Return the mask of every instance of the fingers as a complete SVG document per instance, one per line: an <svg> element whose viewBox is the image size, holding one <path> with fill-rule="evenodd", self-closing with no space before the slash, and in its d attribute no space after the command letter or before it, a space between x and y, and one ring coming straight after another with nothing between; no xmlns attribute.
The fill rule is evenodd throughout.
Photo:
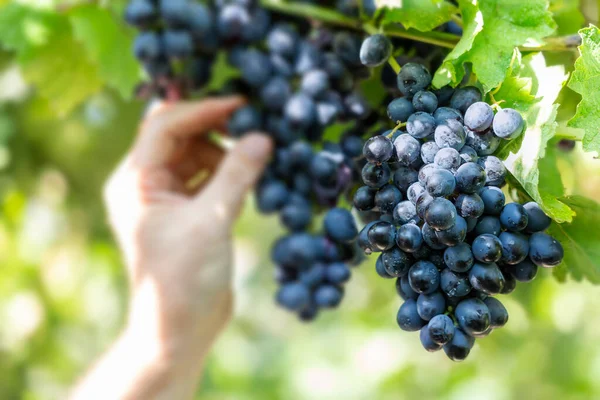
<svg viewBox="0 0 600 400"><path fill-rule="evenodd" d="M247 193L259 179L266 165L270 158L273 146L272 142L267 136L260 134L251 134L241 139L227 156L206 188L198 196L195 201L202 208L208 205L214 208L217 212L231 221L239 214Z"/></svg>
<svg viewBox="0 0 600 400"><path fill-rule="evenodd" d="M167 104L162 105L152 112L142 125L141 130L133 151L132 158L136 166L144 168L149 167L161 166L166 164L177 148L177 142L191 137L204 134L212 130L223 130L231 114L238 108L244 104L244 98L237 97L217 98L209 99L198 102Z"/></svg>

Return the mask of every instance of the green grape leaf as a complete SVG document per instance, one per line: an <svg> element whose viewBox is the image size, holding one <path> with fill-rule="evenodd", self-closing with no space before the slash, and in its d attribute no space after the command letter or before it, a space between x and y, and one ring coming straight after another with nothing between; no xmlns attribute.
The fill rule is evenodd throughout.
<svg viewBox="0 0 600 400"><path fill-rule="evenodd" d="M73 38L71 26L67 17L63 14L53 14L20 4L11 4L0 9L0 40L3 46L16 52L16 59L27 82L35 86L40 98L46 100L57 115L63 116L102 88L102 82L95 64L88 59L82 45Z"/></svg>
<svg viewBox="0 0 600 400"><path fill-rule="evenodd" d="M133 93L135 86L139 82L140 72L139 66L132 54L133 31L128 29L108 10L92 6L75 7L70 14L70 18L75 38L82 44L91 60L97 65L100 76L111 86L118 90L123 98L129 99Z"/></svg>
<svg viewBox="0 0 600 400"><path fill-rule="evenodd" d="M539 40L553 33L556 26L548 9L546 0L488 0L484 1L458 0L465 27L463 36L457 46L447 57L435 76L433 82L434 86L439 87L449 84L456 85L461 81L465 74L464 63L471 63L473 71L486 92L500 85L506 76L517 47L531 40Z"/></svg>
<svg viewBox="0 0 600 400"><path fill-rule="evenodd" d="M37 87L39 95L49 101L53 110L60 116L65 116L81 103L101 89L103 83L99 76L96 66L84 56L85 52L81 44L74 39L68 31L55 33L46 45L22 53L19 58L23 74L26 80Z"/></svg>
<svg viewBox="0 0 600 400"><path fill-rule="evenodd" d="M506 144L497 153L498 157L506 159L505 164L514 177L530 197L541 205L547 214L557 222L567 222L572 220L573 211L556 197L564 195L564 188L553 157L545 159L548 142L555 136L557 126L556 119L559 104L554 104L567 78L563 66L546 66L545 60L542 54L536 53L523 58L522 63L515 62L515 69L509 69L510 75L494 95L497 101L504 101L500 106L514 108L521 113L527 124L527 129L522 137Z"/></svg>
<svg viewBox="0 0 600 400"><path fill-rule="evenodd" d="M600 86L600 33L597 27L592 26L579 31L582 38L582 44L579 48L581 55L575 63L575 69L569 82L569 87L582 96L582 100L577 107L577 111L574 117L569 121L568 126L582 129L586 132L583 141L583 146L584 150L592 152L600 152L600 93L598 89Z"/></svg>
<svg viewBox="0 0 600 400"><path fill-rule="evenodd" d="M450 2L439 0L404 0L400 1L388 0L376 0L376 7L385 9L381 21L383 24L392 23L400 23L407 29L413 28L420 31L427 32L449 21L458 10Z"/></svg>
<svg viewBox="0 0 600 400"><path fill-rule="evenodd" d="M556 34L560 36L565 35L574 34L581 28L582 28L585 22L585 18L580 9L580 0L550 0L550 10L553 14L553 18L557 24L557 29Z"/></svg>
<svg viewBox="0 0 600 400"><path fill-rule="evenodd" d="M12 3L0 8L0 43L2 47L9 50L20 51L27 49L33 46L40 46L46 43L53 32L60 28L62 22L60 17L55 14L42 11L15 3Z"/></svg>
<svg viewBox="0 0 600 400"><path fill-rule="evenodd" d="M548 233L558 240L564 246L565 254L563 263L554 270L555 276L560 280L564 280L569 273L576 280L587 279L593 283L600 284L600 229L600 204L590 199L580 196L560 197L560 201L568 206L577 213L570 223L559 224L553 223Z"/></svg>

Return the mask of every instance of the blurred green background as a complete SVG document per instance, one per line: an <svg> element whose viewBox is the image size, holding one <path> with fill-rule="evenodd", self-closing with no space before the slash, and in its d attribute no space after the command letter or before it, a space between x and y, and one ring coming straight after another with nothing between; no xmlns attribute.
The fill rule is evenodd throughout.
<svg viewBox="0 0 600 400"><path fill-rule="evenodd" d="M102 201L102 184L130 145L145 104L130 98L140 73L129 51L133 32L119 20L124 1L100 1L80 8L75 2L31 1L10 2L0 0L0 243L0 399L64 399L69 387L112 342L123 325L127 290L122 264L105 218ZM502 299L511 314L508 326L478 343L467 363L453 364L443 353L429 354L423 351L417 335L399 331L394 318L400 302L392 283L376 277L373 257L355 271L344 302L338 311L323 314L316 323L305 325L275 306L269 246L282 231L276 218L257 215L250 201L236 229L236 317L211 353L198 399L221 399L600 399L600 288L585 282L556 283L549 271L543 271L535 283L519 286L513 295ZM600 200L600 163L577 148L572 154L555 150L568 192ZM570 12L562 14L565 30L585 25L580 9L590 21L597 21L595 1L584 4L566 0L552 2L554 6ZM563 111L568 118L578 99L565 91Z"/></svg>

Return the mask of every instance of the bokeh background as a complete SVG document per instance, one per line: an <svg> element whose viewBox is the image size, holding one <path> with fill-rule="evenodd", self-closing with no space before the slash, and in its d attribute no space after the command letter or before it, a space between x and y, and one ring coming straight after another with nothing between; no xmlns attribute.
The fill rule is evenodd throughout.
<svg viewBox="0 0 600 400"><path fill-rule="evenodd" d="M0 317L0 399L64 399L69 387L112 342L123 326L127 291L121 260L105 218L101 196L103 183L130 145L144 111L144 103L131 97L139 72L130 52L132 33L119 19L124 2L73 2L0 0ZM394 318L400 303L392 281L383 281L374 273L374 257L355 270L343 304L336 312L323 313L315 324L305 325L275 306L269 246L281 232L277 219L257 215L251 200L236 228L236 316L210 356L198 399L493 399L600 399L600 288L584 282L559 283L544 270L534 284L522 285L510 296L502 298L511 315L507 327L478 342L468 362L454 364L443 355L423 352L417 335L399 331ZM600 162L577 148L571 153L555 150L568 192L600 200ZM596 1L557 0L551 6L565 11L561 25L566 31L597 20ZM578 99L565 88L563 113L568 119ZM560 62L565 55L550 56Z"/></svg>

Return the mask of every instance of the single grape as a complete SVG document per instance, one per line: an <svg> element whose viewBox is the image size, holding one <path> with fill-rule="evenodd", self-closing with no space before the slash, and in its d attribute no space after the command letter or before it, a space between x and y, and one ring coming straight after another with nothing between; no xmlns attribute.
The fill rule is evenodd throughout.
<svg viewBox="0 0 600 400"><path fill-rule="evenodd" d="M287 102L284 109L285 116L292 125L293 127L306 128L313 124L316 119L316 108L315 104L309 96L300 93L292 96Z"/></svg>
<svg viewBox="0 0 600 400"><path fill-rule="evenodd" d="M398 188L404 192L408 191L409 187L418 181L418 172L414 169L410 167L401 166L396 169L394 173L393 179L394 183Z"/></svg>
<svg viewBox="0 0 600 400"><path fill-rule="evenodd" d="M466 136L463 127L461 123L455 120L449 119L444 124L436 126L435 133L435 141L439 148L443 148L450 147L455 149L459 151L465 144Z"/></svg>
<svg viewBox="0 0 600 400"><path fill-rule="evenodd" d="M494 263L500 260L502 256L502 243L499 238L490 234L484 234L475 238L472 245L472 251L475 259L482 262L487 263Z"/></svg>
<svg viewBox="0 0 600 400"><path fill-rule="evenodd" d="M418 196L424 193L426 193L426 189L418 182L414 182L416 183L411 184L407 190L407 192L406 190L408 200L412 202L412 203L416 205L417 200Z"/></svg>
<svg viewBox="0 0 600 400"><path fill-rule="evenodd" d="M432 78L430 73L424 65L413 63L407 63L402 68L397 79L399 89L405 97L413 97L416 93L427 88L430 85Z"/></svg>
<svg viewBox="0 0 600 400"><path fill-rule="evenodd" d="M367 255L372 254L375 250L370 242L368 233L373 226L379 222L379 220L375 220L368 223L360 232L357 240L357 244Z"/></svg>
<svg viewBox="0 0 600 400"><path fill-rule="evenodd" d="M380 188L384 186L389 182L390 178L391 172L388 165L386 164L377 165L372 163L367 163L362 170L362 178L364 183L368 186L374 188Z"/></svg>
<svg viewBox="0 0 600 400"><path fill-rule="evenodd" d="M409 134L415 138L422 139L434 134L436 127L435 119L431 114L424 112L416 112L409 117L407 122L406 129Z"/></svg>
<svg viewBox="0 0 600 400"><path fill-rule="evenodd" d="M307 287L312 289L317 287L321 285L324 281L326 277L327 266L322 263L316 263L310 268L301 272L299 276L299 280Z"/></svg>
<svg viewBox="0 0 600 400"><path fill-rule="evenodd" d="M161 39L156 33L152 32L141 32L135 39L133 52L136 58L139 60L148 62L158 60L163 54L163 47L161 43Z"/></svg>
<svg viewBox="0 0 600 400"><path fill-rule="evenodd" d="M363 120L367 118L371 115L371 109L368 102L362 95L357 92L355 92L345 97L344 102L347 114L351 117L355 118L359 120Z"/></svg>
<svg viewBox="0 0 600 400"><path fill-rule="evenodd" d="M467 233L467 223L465 219L457 215L456 219L456 223L449 229L435 232L440 242L448 246L455 246L461 243L465 240Z"/></svg>
<svg viewBox="0 0 600 400"><path fill-rule="evenodd" d="M411 101L403 97L395 99L389 103L387 110L387 115L394 123L398 124L402 122L406 122L409 118L415 111L414 107Z"/></svg>
<svg viewBox="0 0 600 400"><path fill-rule="evenodd" d="M473 148L468 145L465 145L460 151L460 156L463 161L463 163L467 163L471 162L476 163L479 157L477 153Z"/></svg>
<svg viewBox="0 0 600 400"><path fill-rule="evenodd" d="M282 75L284 77L288 78L292 77L294 73L303 74L311 70L319 67L321 63L321 59L317 49L309 43L304 42L300 42L298 48L298 55L294 61L288 59L284 56L276 53L272 53L270 58L278 74Z"/></svg>
<svg viewBox="0 0 600 400"><path fill-rule="evenodd" d="M329 89L329 77L325 71L320 69L313 69L303 74L300 86L303 93L304 93L314 98L322 97Z"/></svg>
<svg viewBox="0 0 600 400"><path fill-rule="evenodd" d="M441 88L433 91L438 99L438 103L440 107L446 106L450 104L449 103L455 91L455 89L450 86L445 86Z"/></svg>
<svg viewBox="0 0 600 400"><path fill-rule="evenodd" d="M482 95L478 88L471 86L465 86L457 89L451 99L450 103L450 107L458 110L464 115L470 106L482 100Z"/></svg>
<svg viewBox="0 0 600 400"><path fill-rule="evenodd" d="M125 11L125 19L129 24L142 29L152 25L157 22L158 13L154 3L150 0L133 0L129 2Z"/></svg>
<svg viewBox="0 0 600 400"><path fill-rule="evenodd" d="M510 294L516 289L517 281L513 275L509 272L504 269L501 269L504 279L504 285L500 294Z"/></svg>
<svg viewBox="0 0 600 400"><path fill-rule="evenodd" d="M425 112L431 114L435 112L438 106L438 99L435 94L429 91L418 91L413 98L412 103L415 110Z"/></svg>
<svg viewBox="0 0 600 400"><path fill-rule="evenodd" d="M494 112L492 108L487 103L483 102L476 102L469 107L465 112L464 121L466 126L473 131L478 132L483 132L487 130L491 126L494 119Z"/></svg>
<svg viewBox="0 0 600 400"><path fill-rule="evenodd" d="M408 279L408 274L400 278L397 278L396 283L396 290L399 296L404 300L412 299L417 301L419 294L413 291L409 284Z"/></svg>
<svg viewBox="0 0 600 400"><path fill-rule="evenodd" d="M454 173L458 170L461 165L462 161L460 154L456 149L450 148L444 148L439 150L436 154L434 158L434 162L437 167L443 169L448 170ZM457 180L460 175L457 174ZM434 144L434 142L428 142ZM424 146L423 144L422 150Z"/></svg>
<svg viewBox="0 0 600 400"><path fill-rule="evenodd" d="M314 300L316 305L321 308L335 308L340 304L343 297L343 293L338 287L330 285L323 285L318 287L314 293Z"/></svg>
<svg viewBox="0 0 600 400"><path fill-rule="evenodd" d="M406 200L399 203L395 208L392 214L395 223L400 225L411 224L417 224L421 221L417 213L416 206L410 201Z"/></svg>
<svg viewBox="0 0 600 400"><path fill-rule="evenodd" d="M452 227L456 222L457 212L455 206L449 200L442 198L435 198L427 208L425 214L425 220L430 227L437 231L446 230Z"/></svg>
<svg viewBox="0 0 600 400"><path fill-rule="evenodd" d="M467 128L465 128L466 138L465 144L470 147L476 151L477 155L482 157L491 155L495 153L501 143L501 139L495 136L491 130L485 131L481 133L474 132Z"/></svg>
<svg viewBox="0 0 600 400"><path fill-rule="evenodd" d="M469 162L460 166L457 170L455 176L456 177L457 189L461 192L467 194L476 194L485 186L486 180L486 174L483 168L474 162ZM484 204L484 210L485 208L485 202Z"/></svg>
<svg viewBox="0 0 600 400"><path fill-rule="evenodd" d="M440 278L438 270L433 263L426 261L417 261L410 269L408 275L409 283L411 287L415 292L420 293L430 294L438 290Z"/></svg>
<svg viewBox="0 0 600 400"><path fill-rule="evenodd" d="M260 97L262 102L266 108L272 111L279 111L283 109L283 107L291 96L291 88L289 82L283 77L276 76L276 77L270 79L261 89Z"/></svg>
<svg viewBox="0 0 600 400"><path fill-rule="evenodd" d="M430 164L434 163L435 159L435 157L440 150L439 146L434 142L436 141L425 142L421 147L421 157L422 161L426 164Z"/></svg>
<svg viewBox="0 0 600 400"><path fill-rule="evenodd" d="M423 243L423 239L422 235L421 230L417 225L410 223L401 226L398 230L396 234L396 243L400 249L406 252L410 253L414 253L421 247Z"/></svg>
<svg viewBox="0 0 600 400"><path fill-rule="evenodd" d="M456 308L455 312L455 316L461 329L469 335L482 333L491 327L491 317L489 309L484 302L478 299L467 299L460 302Z"/></svg>
<svg viewBox="0 0 600 400"><path fill-rule="evenodd" d="M476 162L485 170L487 178L486 181L486 186L495 186L500 187L504 185L507 173L506 168L501 160L494 156L486 156L481 158Z"/></svg>
<svg viewBox="0 0 600 400"><path fill-rule="evenodd" d="M299 282L284 284L279 290L276 297L278 304L287 309L293 311L298 311L305 307L310 302L310 291L305 285Z"/></svg>
<svg viewBox="0 0 600 400"><path fill-rule="evenodd" d="M441 271L440 278L440 287L443 292L448 296L452 298L461 298L468 295L472 291L472 287L466 274L462 274L451 270L447 268Z"/></svg>
<svg viewBox="0 0 600 400"><path fill-rule="evenodd" d="M420 331L419 336L424 349L430 352L433 352L441 350L442 346L442 345L436 343L432 340L428 326L424 326Z"/></svg>
<svg viewBox="0 0 600 400"><path fill-rule="evenodd" d="M484 203L484 214L489 215L499 216L505 204L505 196L501 189L497 187L491 186L487 186L480 191L479 194L481 198Z"/></svg>
<svg viewBox="0 0 600 400"><path fill-rule="evenodd" d="M502 245L502 262L509 265L514 265L523 262L527 257L529 253L529 238L522 234L514 232L504 232L500 234L499 238Z"/></svg>
<svg viewBox="0 0 600 400"><path fill-rule="evenodd" d="M280 214L282 223L286 228L292 231L298 232L299 231L304 231L309 225L311 221L312 217L312 211L310 206L307 201L303 204L288 204L281 209L281 214Z"/></svg>
<svg viewBox="0 0 600 400"><path fill-rule="evenodd" d="M289 59L293 58L296 54L297 48L300 40L298 34L290 25L278 24L271 29L267 36L267 47L272 54L277 54Z"/></svg>
<svg viewBox="0 0 600 400"><path fill-rule="evenodd" d="M489 234L499 237L502 231L502 227L499 218L495 216L483 216L476 225L475 230L476 235Z"/></svg>
<svg viewBox="0 0 600 400"><path fill-rule="evenodd" d="M513 109L507 108L505 109L501 109L495 116L493 120L493 128L495 135L503 139L511 140L520 136L525 129L525 123L520 113Z"/></svg>
<svg viewBox="0 0 600 400"><path fill-rule="evenodd" d="M289 192L285 184L279 181L270 181L263 184L257 189L257 205L260 212L266 214L275 212L283 208L287 202L289 197Z"/></svg>
<svg viewBox="0 0 600 400"><path fill-rule="evenodd" d="M489 297L484 300L484 302L490 313L490 327L494 329L500 328L504 326L508 321L509 316L507 311L503 304L498 300L492 297Z"/></svg>
<svg viewBox="0 0 600 400"><path fill-rule="evenodd" d="M528 223L528 215L525 209L521 204L515 203L512 203L505 205L500 214L500 219L502 226L506 229L510 231L521 231L525 229Z"/></svg>
<svg viewBox="0 0 600 400"><path fill-rule="evenodd" d="M402 200L403 198L401 191L393 184L387 184L378 191L375 196L375 205L379 208L380 212L386 214L390 214Z"/></svg>
<svg viewBox="0 0 600 400"><path fill-rule="evenodd" d="M382 262L385 270L388 275L392 277L402 277L407 275L409 270L412 265L414 261L411 256L397 247L392 248L383 252L381 256Z"/></svg>
<svg viewBox="0 0 600 400"><path fill-rule="evenodd" d="M160 15L168 27L173 28L183 28L187 27L189 20L189 9L190 3L186 0L160 0L159 5ZM158 2L154 1L155 5Z"/></svg>
<svg viewBox="0 0 600 400"><path fill-rule="evenodd" d="M529 242L530 247L529 256L532 262L539 266L549 268L554 267L560 264L564 257L564 251L562 245L555 239L551 236L541 232L537 232L531 235Z"/></svg>
<svg viewBox="0 0 600 400"><path fill-rule="evenodd" d="M353 198L353 203L356 208L360 211L367 211L372 210L375 206L375 194L377 193L376 189L371 188L367 186L363 186L357 190Z"/></svg>
<svg viewBox="0 0 600 400"><path fill-rule="evenodd" d="M475 339L466 334L462 329L456 329L453 337L450 342L443 346L444 351L448 357L452 360L457 362L465 360L468 356L474 344Z"/></svg>
<svg viewBox="0 0 600 400"><path fill-rule="evenodd" d="M403 303L398 312L397 317L397 322L400 328L405 331L417 331L426 325L426 321L423 321L420 317L417 311L417 306L416 301L412 299L408 299Z"/></svg>
<svg viewBox="0 0 600 400"><path fill-rule="evenodd" d="M530 202L523 205L523 206L528 216L528 223L525 229L526 232L531 233L538 232L542 232L546 230L550 227L552 221L544 212L539 205L535 202Z"/></svg>
<svg viewBox="0 0 600 400"><path fill-rule="evenodd" d="M454 324L452 320L449 316L445 315L437 315L432 318L429 322L427 326L428 333L431 340L435 343L440 345L444 345L452 340L455 333L455 328Z"/></svg>
<svg viewBox="0 0 600 400"><path fill-rule="evenodd" d="M316 181L322 185L327 186L333 185L336 183L338 174L338 167L337 163L325 154L322 153L318 153L311 159L309 168L310 170L310 174Z"/></svg>
<svg viewBox="0 0 600 400"><path fill-rule="evenodd" d="M262 116L259 110L253 106L249 105L235 111L228 123L228 132L234 137L240 137L247 133L259 131L262 129Z"/></svg>
<svg viewBox="0 0 600 400"><path fill-rule="evenodd" d="M356 239L358 235L358 230L356 226L354 218L348 210L341 208L333 208L327 212L324 218L324 227L328 237L336 242L343 243L350 242Z"/></svg>
<svg viewBox="0 0 600 400"><path fill-rule="evenodd" d="M247 29L251 21L249 10L245 7L239 4L228 4L219 10L217 18L217 30L220 37L224 40L230 42L234 42L242 38L243 34ZM162 0L161 3L178 3L182 1L188 2L184 0ZM161 9L164 18L167 24L172 24L166 16L164 12ZM186 17L180 16L187 20L188 16L187 4L184 12Z"/></svg>
<svg viewBox="0 0 600 400"><path fill-rule="evenodd" d="M334 285L340 285L345 283L349 281L351 276L351 272L347 265L341 262L337 262L329 265L326 269L325 275L328 282Z"/></svg>
<svg viewBox="0 0 600 400"><path fill-rule="evenodd" d="M496 264L492 263L489 264L475 263L469 272L469 280L473 288L483 293L490 295L500 294L503 289L505 280L502 273Z"/></svg>
<svg viewBox="0 0 600 400"><path fill-rule="evenodd" d="M394 152L394 146L391 140L385 136L381 135L376 135L365 142L363 149L363 154L367 160L372 163L378 164L387 162L392 156Z"/></svg>
<svg viewBox="0 0 600 400"><path fill-rule="evenodd" d="M360 49L360 59L363 65L370 67L375 67L384 64L390 57L393 49L391 41L384 35L380 34L375 34L364 40Z"/></svg>
<svg viewBox="0 0 600 400"><path fill-rule="evenodd" d="M380 221L371 227L368 232L368 238L374 251L380 251L380 252L388 250L395 246L396 229L390 222Z"/></svg>
<svg viewBox="0 0 600 400"><path fill-rule="evenodd" d="M376 263L376 273L382 278L386 279L390 279L394 278L394 277L388 274L383 263L382 259L383 253L377 258Z"/></svg>
<svg viewBox="0 0 600 400"><path fill-rule="evenodd" d="M538 270L538 266L532 262L528 258L522 262L517 264L510 267L509 268L510 273L520 282L530 282L534 280L537 274Z"/></svg>
<svg viewBox="0 0 600 400"><path fill-rule="evenodd" d="M446 304L444 296L441 292L437 291L430 294L420 294L417 300L417 311L422 320L429 321L435 316L443 314L446 308Z"/></svg>
<svg viewBox="0 0 600 400"><path fill-rule="evenodd" d="M415 162L420 156L420 142L408 134L402 134L395 139L394 144L398 161L402 165L409 166Z"/></svg>
<svg viewBox="0 0 600 400"><path fill-rule="evenodd" d="M445 263L449 269L455 272L463 273L468 271L472 267L474 263L474 259L472 251L470 246L466 243L461 243L453 247L450 247L444 251L444 259Z"/></svg>
<svg viewBox="0 0 600 400"><path fill-rule="evenodd" d="M426 182L426 188L429 194L435 197L446 197L451 195L454 191L456 187L456 180L453 174L449 171L445 169L438 169L432 170L432 171Z"/></svg>
<svg viewBox="0 0 600 400"><path fill-rule="evenodd" d="M459 215L465 218L477 218L482 217L484 209L484 205L482 200L478 194L460 194L456 199L454 204Z"/></svg>
<svg viewBox="0 0 600 400"><path fill-rule="evenodd" d="M438 167L434 164L426 164L419 170L418 177L419 182L422 186L426 186L427 181L434 171L438 169Z"/></svg>
<svg viewBox="0 0 600 400"><path fill-rule="evenodd" d="M462 124L463 120L462 114L457 110L452 108L446 107L439 107L433 114L433 115L437 125L441 125L445 124L449 120L454 120Z"/></svg>
<svg viewBox="0 0 600 400"><path fill-rule="evenodd" d="M271 23L271 15L267 10L257 7L250 11L250 21L242 32L242 39L247 42L254 42L263 41L267 36ZM202 37L207 36L205 33Z"/></svg>

